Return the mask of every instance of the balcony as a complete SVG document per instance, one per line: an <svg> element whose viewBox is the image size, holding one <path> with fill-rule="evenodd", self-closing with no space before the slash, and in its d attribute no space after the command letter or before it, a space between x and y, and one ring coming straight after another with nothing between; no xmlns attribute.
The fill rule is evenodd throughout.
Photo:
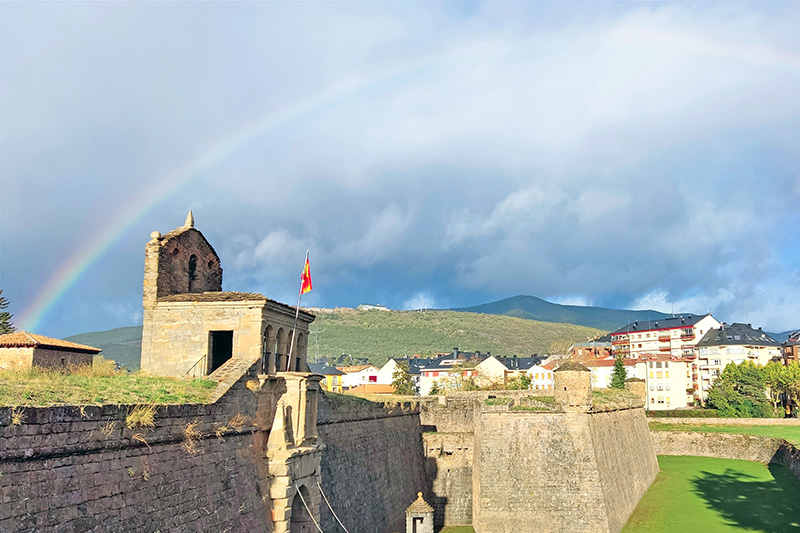
<svg viewBox="0 0 800 533"><path fill-rule="evenodd" d="M671 350L670 346L660 346L659 348L659 352L670 352Z"/></svg>
<svg viewBox="0 0 800 533"><path fill-rule="evenodd" d="M660 334L658 338L659 342L670 342L671 340L671 338L669 334Z"/></svg>
<svg viewBox="0 0 800 533"><path fill-rule="evenodd" d="M694 335L692 334L682 334L680 338L681 338L682 341L690 341L694 340Z"/></svg>

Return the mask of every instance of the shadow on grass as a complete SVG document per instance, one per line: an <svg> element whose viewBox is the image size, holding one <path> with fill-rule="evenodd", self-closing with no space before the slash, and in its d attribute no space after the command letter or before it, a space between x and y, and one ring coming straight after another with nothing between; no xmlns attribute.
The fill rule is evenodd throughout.
<svg viewBox="0 0 800 533"><path fill-rule="evenodd" d="M798 491L799 481L785 468L771 463L768 467L773 479L769 481L758 480L752 476L730 469L721 474L705 472L692 480L695 493L704 499L709 508L719 513L729 525L744 529L769 533L800 532L800 508L794 499Z"/></svg>

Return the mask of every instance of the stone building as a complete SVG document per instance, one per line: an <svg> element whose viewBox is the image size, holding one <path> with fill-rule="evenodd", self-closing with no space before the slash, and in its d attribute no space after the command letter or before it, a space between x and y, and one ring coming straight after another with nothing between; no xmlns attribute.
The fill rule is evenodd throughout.
<svg viewBox="0 0 800 533"><path fill-rule="evenodd" d="M11 370L24 370L35 366L47 368L68 369L75 366L92 366L93 356L101 353L100 349L68 341L43 336L22 331L0 335L0 369Z"/></svg>
<svg viewBox="0 0 800 533"><path fill-rule="evenodd" d="M315 316L302 310L298 313L294 340L292 335L295 318L295 308L272 300L258 293L222 292L222 270L219 257L202 233L195 229L191 211L184 225L163 235L155 231L146 246L143 293L143 320L141 369L153 375L170 376L205 376L213 373L231 359L261 357L263 374L273 374L277 371L308 371L306 354L309 325Z"/></svg>

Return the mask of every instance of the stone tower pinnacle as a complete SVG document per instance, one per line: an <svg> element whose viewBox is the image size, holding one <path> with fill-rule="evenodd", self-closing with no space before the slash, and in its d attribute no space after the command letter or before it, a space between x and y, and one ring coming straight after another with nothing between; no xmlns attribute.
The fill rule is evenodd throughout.
<svg viewBox="0 0 800 533"><path fill-rule="evenodd" d="M184 228L193 228L194 226L194 219L192 211L190 210L187 215L184 225Z"/></svg>

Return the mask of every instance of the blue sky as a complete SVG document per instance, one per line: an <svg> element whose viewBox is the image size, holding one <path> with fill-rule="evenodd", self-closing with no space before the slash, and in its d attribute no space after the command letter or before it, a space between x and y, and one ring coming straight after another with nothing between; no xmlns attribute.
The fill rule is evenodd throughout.
<svg viewBox="0 0 800 533"><path fill-rule="evenodd" d="M800 195L800 5L796 3L555 3L545 2L432 3L0 3L0 216L0 284L19 325L54 337L140 323L144 244L153 230L166 232L182 224L188 209L222 258L225 290L258 291L283 302L295 302L305 250L310 249L314 290L303 298L304 305L328 307L378 303L394 308L468 306L524 293L564 303L711 313L721 320L750 322L774 331L800 327L798 256L793 243ZM58 281L72 264L76 275Z"/></svg>

